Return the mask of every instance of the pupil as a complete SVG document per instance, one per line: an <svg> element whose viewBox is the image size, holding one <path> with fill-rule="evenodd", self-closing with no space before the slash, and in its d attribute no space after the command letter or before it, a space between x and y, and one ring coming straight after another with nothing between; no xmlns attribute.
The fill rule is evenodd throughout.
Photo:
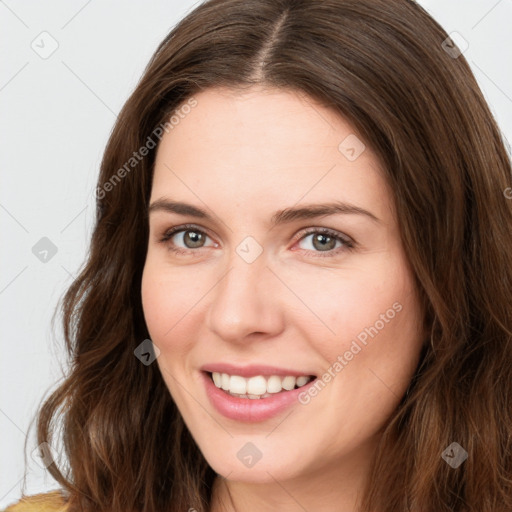
<svg viewBox="0 0 512 512"><path fill-rule="evenodd" d="M320 249L330 249L334 248L333 244L332 243L335 242L334 238L324 234L317 234L313 239L313 244L315 248ZM331 243L328 243L329 239ZM318 246L316 245L319 244Z"/></svg>
<svg viewBox="0 0 512 512"><path fill-rule="evenodd" d="M202 238L202 234L195 232L191 231L187 231L185 237L189 241L191 242L193 248L194 247L199 247L201 246Z"/></svg>

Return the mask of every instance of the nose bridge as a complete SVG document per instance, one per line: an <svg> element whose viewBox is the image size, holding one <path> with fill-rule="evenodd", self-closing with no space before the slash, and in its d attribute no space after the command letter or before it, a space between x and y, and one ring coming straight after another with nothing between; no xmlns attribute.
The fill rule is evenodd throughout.
<svg viewBox="0 0 512 512"><path fill-rule="evenodd" d="M265 254L260 251L255 252L257 248L251 240L240 244L230 255L224 276L214 288L208 315L209 326L221 339L234 341L241 340L249 334L256 332L261 333L274 334L281 327L280 312L277 306L275 294L269 293L274 285L271 281L276 279L268 268Z"/></svg>

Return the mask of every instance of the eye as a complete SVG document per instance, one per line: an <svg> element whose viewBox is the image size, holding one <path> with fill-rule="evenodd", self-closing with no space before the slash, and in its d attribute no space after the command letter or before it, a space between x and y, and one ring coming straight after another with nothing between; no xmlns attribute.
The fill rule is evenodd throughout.
<svg viewBox="0 0 512 512"><path fill-rule="evenodd" d="M343 251L354 249L356 244L352 239L335 231L325 228L312 228L300 237L299 244L303 242L302 250L304 250L315 253L327 253L325 254L314 254L314 257L331 257L338 254Z"/></svg>
<svg viewBox="0 0 512 512"><path fill-rule="evenodd" d="M299 249L313 254L314 257L331 257L337 255L341 252L354 249L357 245L354 241L345 235L327 228L310 228L309 230L300 234L299 243L304 245ZM205 241L210 238L204 231L193 225L182 225L171 228L162 235L159 241L167 246L169 250L175 253L187 255L193 253L195 249L200 249L206 247ZM216 247L219 245L215 242L209 247ZM309 239L311 240L304 244Z"/></svg>
<svg viewBox="0 0 512 512"><path fill-rule="evenodd" d="M166 244L170 251L180 254L188 254L195 249L199 249L206 246L204 244L206 239L210 237L202 230L193 225L183 225L174 227L167 231L159 240L159 242ZM182 245L182 247L176 245L177 243ZM175 237L175 241L171 240ZM217 244L213 244L215 247Z"/></svg>

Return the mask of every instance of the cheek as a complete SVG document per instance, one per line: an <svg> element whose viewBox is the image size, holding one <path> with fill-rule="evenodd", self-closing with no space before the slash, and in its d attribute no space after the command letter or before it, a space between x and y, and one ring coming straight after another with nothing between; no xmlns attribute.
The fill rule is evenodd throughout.
<svg viewBox="0 0 512 512"><path fill-rule="evenodd" d="M300 319L311 326L318 325L318 339L337 339L355 336L358 332L380 320L381 314L394 318L399 306L392 307L397 301L401 304L409 300L408 296L413 289L409 275L398 265L383 258L383 262L376 259L364 266L339 269L315 269L309 272L296 272L288 271L284 279L299 300L295 300L296 321ZM294 305L294 300L289 300L290 305Z"/></svg>
<svg viewBox="0 0 512 512"><path fill-rule="evenodd" d="M162 349L167 348L168 343L165 341L172 339L174 327L185 314L187 309L186 290L182 290L182 285L178 280L179 273L174 272L174 277L165 266L148 259L144 268L141 285L141 296L145 320L152 340Z"/></svg>
<svg viewBox="0 0 512 512"><path fill-rule="evenodd" d="M194 325L201 325L193 320L195 310L192 306L199 300L195 297L200 291L187 284L187 280L183 280L183 273L178 270L171 271L166 265L156 260L148 259L144 268L141 284L141 296L144 315L150 338L160 351L156 362L173 399L182 411L186 411L189 405L179 383L185 381L188 363L188 356L194 344L195 337L192 332Z"/></svg>
<svg viewBox="0 0 512 512"><path fill-rule="evenodd" d="M161 352L158 362L170 368L178 361L186 362L188 355L196 343L199 336L198 331L203 324L199 319L203 312L205 295L211 286L205 279L200 279L197 272L193 270L193 266L179 268L171 267L155 255L148 258L143 272L141 284L141 296L145 320L152 341L157 345Z"/></svg>
<svg viewBox="0 0 512 512"><path fill-rule="evenodd" d="M153 341L162 338L165 332L170 326L170 320L167 313L172 305L172 299L173 295L165 293L166 287L164 281L159 278L157 270L151 263L146 262L142 276L141 289L141 296L144 315L149 332Z"/></svg>
<svg viewBox="0 0 512 512"><path fill-rule="evenodd" d="M412 361L415 357L418 346L415 340L421 337L418 329L421 324L421 313L412 276L402 258L396 256L392 258L374 258L371 266L366 264L365 268L317 272L313 275L296 279L293 285L297 293L311 309L311 313L306 311L296 315L291 321L296 324L300 324L312 343L327 363L331 364L346 353L351 365L356 366L366 366L375 359L384 360L396 359L404 363L404 358Z"/></svg>

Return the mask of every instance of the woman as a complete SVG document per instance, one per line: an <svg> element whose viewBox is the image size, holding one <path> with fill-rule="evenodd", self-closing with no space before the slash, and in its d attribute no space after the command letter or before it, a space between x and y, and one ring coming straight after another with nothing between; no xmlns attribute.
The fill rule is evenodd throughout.
<svg viewBox="0 0 512 512"><path fill-rule="evenodd" d="M159 46L139 84L121 112L105 152L97 190L97 220L86 267L68 291L63 305L65 334L73 364L68 378L40 408L38 443L55 444L54 424L60 417L69 471L52 464L47 468L64 490L55 509L70 511L246 511L260 510L371 511L512 511L512 378L512 316L511 165L497 126L467 64L445 32L416 3L406 0L253 0L209 0L187 16ZM16 506L26 511L30 500Z"/></svg>

